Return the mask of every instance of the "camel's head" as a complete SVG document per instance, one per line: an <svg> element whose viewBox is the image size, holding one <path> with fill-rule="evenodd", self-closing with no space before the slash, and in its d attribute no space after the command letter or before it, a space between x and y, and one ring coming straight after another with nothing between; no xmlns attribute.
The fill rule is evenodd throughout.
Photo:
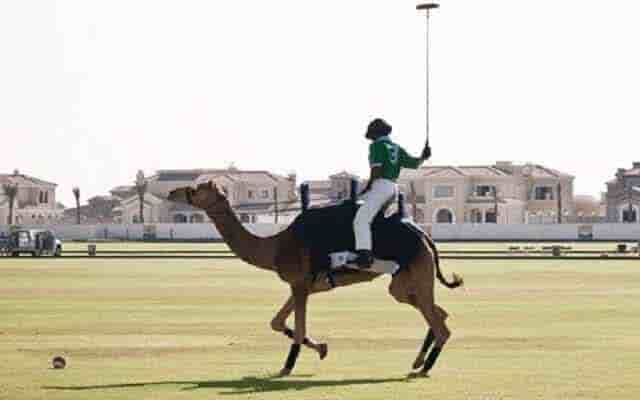
<svg viewBox="0 0 640 400"><path fill-rule="evenodd" d="M208 209L220 205L228 206L227 197L225 190L219 187L211 181L210 182L199 184L195 190L191 187L185 187L176 189L170 192L168 199L171 201L185 203L201 209Z"/></svg>

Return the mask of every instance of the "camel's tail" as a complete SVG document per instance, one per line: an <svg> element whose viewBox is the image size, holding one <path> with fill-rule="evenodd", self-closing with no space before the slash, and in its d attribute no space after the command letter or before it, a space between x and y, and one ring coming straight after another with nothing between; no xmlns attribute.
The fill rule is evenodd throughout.
<svg viewBox="0 0 640 400"><path fill-rule="evenodd" d="M453 282L448 282L443 275L440 268L439 258L439 254L435 244L431 238L425 232L423 235L428 245L433 253L436 270L436 275L439 281L445 286L452 289L462 286L464 282L463 278L455 273L453 273Z"/></svg>

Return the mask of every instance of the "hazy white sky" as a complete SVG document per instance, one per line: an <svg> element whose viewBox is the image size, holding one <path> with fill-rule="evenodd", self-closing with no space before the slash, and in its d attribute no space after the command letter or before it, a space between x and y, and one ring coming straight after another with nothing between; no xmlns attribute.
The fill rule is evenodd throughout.
<svg viewBox="0 0 640 400"><path fill-rule="evenodd" d="M424 142L424 21L415 10L416 1L337 0L203 1L117 0L0 0L0 171L8 173L15 169L59 184L58 199L71 206L73 185L81 186L83 198L106 193L111 187L132 181L138 168L150 174L157 169L223 167L233 161L239 168L268 169L282 173L295 170L302 179L318 179L343 169L365 175L367 171L367 145L362 135L369 119L381 115L393 123L395 139L416 154ZM619 167L630 167L632 160L640 160L640 68L638 2L629 0L593 1L445 0L432 19L432 164L477 164L505 160L538 162L576 175L575 192L597 195Z"/></svg>

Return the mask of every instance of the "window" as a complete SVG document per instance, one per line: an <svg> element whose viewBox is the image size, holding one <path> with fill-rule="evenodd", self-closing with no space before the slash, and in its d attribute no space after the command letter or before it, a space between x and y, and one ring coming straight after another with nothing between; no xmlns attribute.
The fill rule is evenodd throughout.
<svg viewBox="0 0 640 400"><path fill-rule="evenodd" d="M44 196L42 191L40 191L39 194L39 203L44 203Z"/></svg>
<svg viewBox="0 0 640 400"><path fill-rule="evenodd" d="M637 216L636 209L633 209L629 210L628 208L622 210L622 222L629 222L629 223L633 222L637 222Z"/></svg>
<svg viewBox="0 0 640 400"><path fill-rule="evenodd" d="M253 199L254 197L254 193L251 189L250 191L249 189L247 197L250 199Z"/></svg>
<svg viewBox="0 0 640 400"><path fill-rule="evenodd" d="M534 196L534 200L553 200L554 198L553 192L553 188L549 186L540 186L535 188Z"/></svg>
<svg viewBox="0 0 640 400"><path fill-rule="evenodd" d="M496 188L495 186L489 185L479 185L475 187L474 195L478 197L494 197L494 194L497 193Z"/></svg>
<svg viewBox="0 0 640 400"><path fill-rule="evenodd" d="M488 223L497 223L497 215L495 211L496 210L487 210L485 214L485 222Z"/></svg>
<svg viewBox="0 0 640 400"><path fill-rule="evenodd" d="M269 197L269 191L267 190L262 190L261 193L261 198L264 199L268 199Z"/></svg>
<svg viewBox="0 0 640 400"><path fill-rule="evenodd" d="M186 215L179 213L178 214L174 214L173 218L173 222L176 223L185 223L187 222L187 218Z"/></svg>
<svg viewBox="0 0 640 400"><path fill-rule="evenodd" d="M44 203L48 203L48 192L44 192Z"/></svg>
<svg viewBox="0 0 640 400"><path fill-rule="evenodd" d="M454 187L452 186L445 186L441 185L439 186L435 186L433 192L433 197L437 199L453 198L454 196Z"/></svg>
<svg viewBox="0 0 640 400"><path fill-rule="evenodd" d="M450 210L444 209L440 209L436 214L436 223L446 223L450 224L453 223L453 216Z"/></svg>

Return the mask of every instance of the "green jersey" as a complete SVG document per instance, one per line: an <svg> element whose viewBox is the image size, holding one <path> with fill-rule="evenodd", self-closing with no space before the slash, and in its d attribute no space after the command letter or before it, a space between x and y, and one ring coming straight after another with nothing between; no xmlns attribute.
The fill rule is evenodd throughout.
<svg viewBox="0 0 640 400"><path fill-rule="evenodd" d="M402 168L418 169L423 162L421 158L415 158L410 155L400 146L392 142L388 136L383 136L374 141L369 148L369 159L370 167L382 167L382 178L387 179L392 181L396 181Z"/></svg>

